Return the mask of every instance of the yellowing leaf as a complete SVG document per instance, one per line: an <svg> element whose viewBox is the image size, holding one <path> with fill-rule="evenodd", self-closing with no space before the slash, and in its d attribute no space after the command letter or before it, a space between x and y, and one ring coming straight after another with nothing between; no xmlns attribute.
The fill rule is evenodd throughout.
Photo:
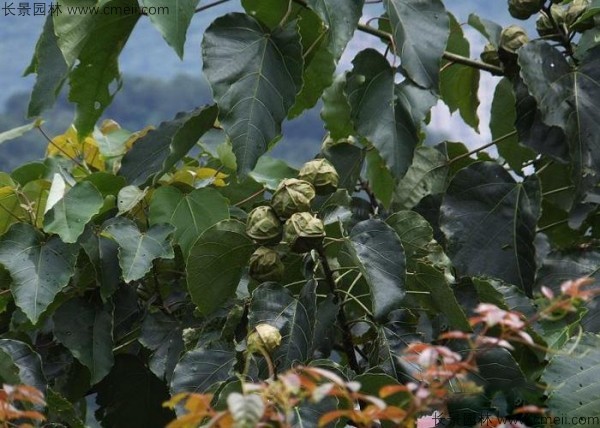
<svg viewBox="0 0 600 428"><path fill-rule="evenodd" d="M166 181L170 183L177 182L184 183L193 186L198 180L210 180L210 183L216 187L224 187L228 184L223 180L229 176L212 168L200 167L194 167L186 166L179 169L169 177Z"/></svg>
<svg viewBox="0 0 600 428"><path fill-rule="evenodd" d="M228 175L211 168L207 168L201 167L196 170L196 179L201 180L210 179L214 179L212 184L217 187L224 187L228 184L223 180L228 177Z"/></svg>
<svg viewBox="0 0 600 428"><path fill-rule="evenodd" d="M156 129L155 127L150 125L146 127L141 130L134 133L129 137L125 144L126 149L131 149L134 143L135 143L140 139L146 135L151 131Z"/></svg>
<svg viewBox="0 0 600 428"><path fill-rule="evenodd" d="M113 132L118 130L121 129L120 125L115 121L111 119L106 119L101 123L100 128L100 132L104 135L106 135Z"/></svg>
<svg viewBox="0 0 600 428"><path fill-rule="evenodd" d="M5 233L13 223L27 219L27 214L21 205L21 201L12 186L4 186L0 188L0 234Z"/></svg>
<svg viewBox="0 0 600 428"><path fill-rule="evenodd" d="M47 156L60 156L72 159L83 159L87 165L101 171L105 170L105 162L99 151L97 140L89 136L84 138L83 141L79 139L76 129L72 125L64 134L55 137L48 146L47 151Z"/></svg>

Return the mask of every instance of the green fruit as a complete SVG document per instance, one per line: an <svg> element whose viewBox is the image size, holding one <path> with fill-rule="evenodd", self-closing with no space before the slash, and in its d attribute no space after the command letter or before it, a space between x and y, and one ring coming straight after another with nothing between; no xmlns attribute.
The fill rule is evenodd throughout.
<svg viewBox="0 0 600 428"><path fill-rule="evenodd" d="M303 180L295 179L284 179L279 185L272 196L271 204L278 215L282 218L288 218L295 213L310 210L310 205L316 194L315 190L311 183Z"/></svg>
<svg viewBox="0 0 600 428"><path fill-rule="evenodd" d="M305 253L315 248L322 243L325 233L323 222L318 218L307 212L294 213L286 222L284 226L284 234L283 239L285 243L289 245L292 250L299 253Z"/></svg>
<svg viewBox="0 0 600 428"><path fill-rule="evenodd" d="M322 158L306 162L299 172L298 179L306 181L313 185L317 194L326 194L334 192L337 189L339 181L339 176L335 168L327 159Z"/></svg>
<svg viewBox="0 0 600 428"><path fill-rule="evenodd" d="M258 242L263 243L275 243L279 241L282 233L282 225L275 211L269 206L259 206L251 211L247 218L246 229L247 235Z"/></svg>
<svg viewBox="0 0 600 428"><path fill-rule="evenodd" d="M259 282L275 281L277 282L282 280L285 268L276 250L265 247L259 247L251 256L249 262L249 273L252 278Z"/></svg>
<svg viewBox="0 0 600 428"><path fill-rule="evenodd" d="M482 61L488 64L497 66L501 66L501 63L497 49L490 43L485 45L483 52L479 55Z"/></svg>
<svg viewBox="0 0 600 428"><path fill-rule="evenodd" d="M544 0L508 0L509 13L516 19L526 20L534 14L540 11L544 4Z"/></svg>
<svg viewBox="0 0 600 428"><path fill-rule="evenodd" d="M268 353L272 352L280 346L282 338L281 334L277 328L265 323L257 325L247 339L247 348L250 353L261 353L261 351L265 351Z"/></svg>
<svg viewBox="0 0 600 428"><path fill-rule="evenodd" d="M581 22L577 22L580 17L586 12L590 5L589 0L573 0L569 5L566 12L565 20L570 29L577 31L582 32L593 27L594 23L593 17L586 19Z"/></svg>
<svg viewBox="0 0 600 428"><path fill-rule="evenodd" d="M553 24L550 19L545 13L541 13L536 21L536 29L540 37L549 38L555 38L550 36L556 36L560 37L556 28Z"/></svg>
<svg viewBox="0 0 600 428"><path fill-rule="evenodd" d="M511 26L504 28L501 33L500 42L500 47L504 50L510 53L516 53L516 51L524 45L529 42L529 38L526 32L521 26L512 25Z"/></svg>

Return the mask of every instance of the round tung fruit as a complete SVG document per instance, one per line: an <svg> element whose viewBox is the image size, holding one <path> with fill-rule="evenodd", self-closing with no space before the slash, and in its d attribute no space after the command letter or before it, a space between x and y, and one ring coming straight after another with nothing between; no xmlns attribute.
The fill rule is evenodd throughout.
<svg viewBox="0 0 600 428"><path fill-rule="evenodd" d="M247 235L258 242L263 243L275 243L279 241L282 233L282 225L275 211L269 206L259 206L251 211L247 218L246 229Z"/></svg>
<svg viewBox="0 0 600 428"><path fill-rule="evenodd" d="M534 14L540 11L544 4L544 0L509 0L508 2L509 12L511 16L517 19L526 20Z"/></svg>
<svg viewBox="0 0 600 428"><path fill-rule="evenodd" d="M297 179L284 179L279 185L272 196L271 204L278 215L283 218L288 218L295 213L310 210L310 205L316 194L313 185L306 181Z"/></svg>
<svg viewBox="0 0 600 428"><path fill-rule="evenodd" d="M257 325L247 339L247 347L249 352L254 353L259 353L263 350L269 353L274 351L280 346L282 338L281 334L277 328L265 323Z"/></svg>
<svg viewBox="0 0 600 428"><path fill-rule="evenodd" d="M501 66L501 63L497 49L490 43L485 45L485 46L483 51L480 56L482 61L488 64L497 66Z"/></svg>
<svg viewBox="0 0 600 428"><path fill-rule="evenodd" d="M313 185L317 194L328 194L333 192L337 189L339 181L339 176L333 165L327 160L327 159L321 158L323 159L316 159L305 163L299 172L298 178L301 180L305 180Z"/></svg>
<svg viewBox="0 0 600 428"><path fill-rule="evenodd" d="M249 262L249 273L252 278L259 282L276 281L277 282L282 280L285 268L276 250L265 247L259 247L251 256Z"/></svg>
<svg viewBox="0 0 600 428"><path fill-rule="evenodd" d="M530 41L527 34L523 28L515 25L511 25L503 29L501 33L500 42L500 47L506 51L510 53L516 53L517 50L524 45Z"/></svg>
<svg viewBox="0 0 600 428"><path fill-rule="evenodd" d="M589 18L577 23L578 19L585 13L590 5L589 0L573 0L569 5L566 12L565 20L569 28L581 32L593 28L594 24L593 16Z"/></svg>
<svg viewBox="0 0 600 428"><path fill-rule="evenodd" d="M303 253L307 252L321 244L325 235L324 225L322 221L308 212L294 213L286 222L284 226L284 234L283 239L290 247L294 251L298 253Z"/></svg>
<svg viewBox="0 0 600 428"><path fill-rule="evenodd" d="M553 24L550 19L545 13L541 13L536 21L536 29L540 37L545 37L547 38L551 36L558 35L558 32L556 28Z"/></svg>

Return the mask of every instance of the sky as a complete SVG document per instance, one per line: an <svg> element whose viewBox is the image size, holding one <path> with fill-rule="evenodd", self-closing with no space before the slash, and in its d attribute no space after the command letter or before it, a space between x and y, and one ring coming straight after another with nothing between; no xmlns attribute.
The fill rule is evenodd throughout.
<svg viewBox="0 0 600 428"><path fill-rule="evenodd" d="M122 74L130 76L143 76L167 79L171 79L182 73L201 76L201 61L200 48L202 36L205 29L216 17L231 11L240 9L239 2L235 0L195 15L188 31L183 62L164 41L148 19L140 19L120 57L120 66ZM35 76L21 77L23 71L29 63L38 37L44 22L44 16L7 16L4 8L11 2L0 0L0 84L3 89L0 93L0 106L15 92L31 90ZM479 134L463 124L457 114L451 116L447 109L441 102L433 109L431 123L429 127L432 131L446 135L451 140L465 142L468 146L475 147L489 141L490 135L488 126L490 105L497 79L482 71L479 96L482 103L479 110L481 124ZM446 8L457 16L459 22L465 22L469 13L473 12L504 25L512 22L504 0L445 0ZM348 46L340 62L340 71L350 68L350 63L356 52L371 46L381 48L379 40L358 32ZM477 58L484 44L483 38L476 32L465 26L465 32L471 43L471 58ZM370 5L365 7L363 22L378 15L382 5ZM200 4L208 3L213 0L201 0ZM14 6L27 2L15 1Z"/></svg>

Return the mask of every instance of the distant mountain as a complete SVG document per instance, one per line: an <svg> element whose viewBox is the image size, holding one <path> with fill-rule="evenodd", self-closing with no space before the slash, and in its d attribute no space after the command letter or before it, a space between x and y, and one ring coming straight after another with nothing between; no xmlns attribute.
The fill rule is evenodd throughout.
<svg viewBox="0 0 600 428"><path fill-rule="evenodd" d="M143 77L124 76L125 84L121 92L106 111L103 118L113 118L124 128L133 131L139 130L148 125L158 125L163 121L172 119L177 112L190 110L211 102L210 90L201 79L180 75L169 81ZM284 124L285 138L275 147L274 156L285 158L296 164L308 159L318 151L324 132L317 110L312 110L296 120ZM0 171L9 171L25 162L43 158L47 142L40 133L33 131L20 138L0 145ZM0 130L10 129L22 124L29 99L29 92L20 92L9 97L0 116ZM44 129L51 136L64 132L73 120L73 107L63 95L57 102L54 108L44 115L45 122Z"/></svg>
<svg viewBox="0 0 600 428"><path fill-rule="evenodd" d="M171 118L178 112L211 102L210 92L203 80L200 50L202 34L207 26L218 16L241 8L238 1L204 11L194 18L188 32L185 57L182 62L147 19L140 19L120 58L120 68L125 77L123 88L105 114L121 123L123 127L133 130ZM0 16L0 83L3 89L0 93L0 118L0 132L26 123L25 114L30 90L34 82L34 76L20 77L29 63L44 21L44 17ZM274 148L274 155L286 158L297 164L305 160L317 151L324 132L316 109L293 121L284 123L284 139ZM40 134L32 133L18 140L0 145L0 170L9 170L25 161L42 157L47 143ZM445 0L446 6L463 23L472 11L501 24L512 22L506 10L506 2L498 0ZM63 132L73 119L73 108L62 95L54 109L44 114L48 130L52 134ZM349 45L348 50L341 60L341 68L348 68L356 51L377 42L359 34ZM365 5L365 17L378 16L381 12L381 4ZM483 40L474 34L475 41L472 56L476 57Z"/></svg>

